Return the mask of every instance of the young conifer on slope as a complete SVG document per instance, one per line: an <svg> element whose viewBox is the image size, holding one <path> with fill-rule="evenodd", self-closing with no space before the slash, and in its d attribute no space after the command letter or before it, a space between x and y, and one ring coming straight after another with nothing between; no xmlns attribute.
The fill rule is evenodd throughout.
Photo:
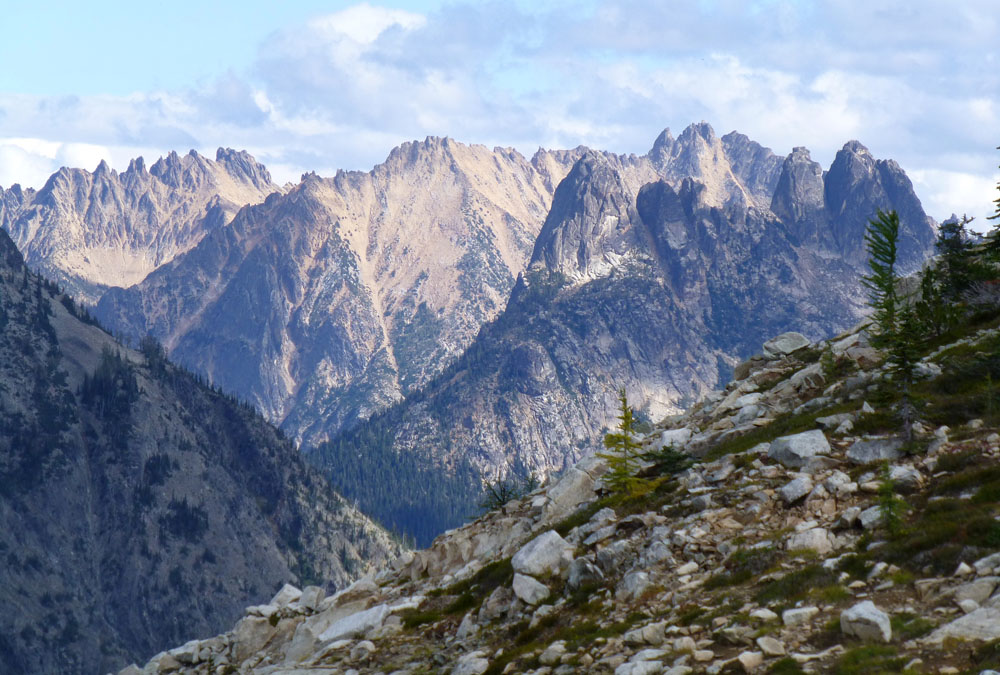
<svg viewBox="0 0 1000 675"><path fill-rule="evenodd" d="M607 453L598 453L598 457L608 460L609 470L604 478L604 484L615 494L631 494L637 491L644 481L635 474L639 467L640 445L635 436L633 412L629 406L624 388L619 390L620 409L618 430L605 436L604 443Z"/></svg>

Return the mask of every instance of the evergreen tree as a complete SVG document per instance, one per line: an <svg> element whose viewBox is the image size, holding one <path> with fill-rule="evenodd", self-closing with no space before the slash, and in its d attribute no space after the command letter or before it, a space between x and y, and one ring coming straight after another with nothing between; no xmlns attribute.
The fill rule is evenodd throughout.
<svg viewBox="0 0 1000 675"><path fill-rule="evenodd" d="M862 283L869 291L869 303L873 310L872 316L878 331L871 340L876 347L887 347L891 342L896 326L896 315L899 303L896 289L897 275L895 269L899 231L899 218L895 211L884 212L879 209L876 219L869 221L865 239L868 246L870 275L862 277Z"/></svg>
<svg viewBox="0 0 1000 675"><path fill-rule="evenodd" d="M609 470L604 479L606 486L616 494L633 494L643 482L636 474L640 457L640 445L634 437L634 421L633 412L628 403L625 391L623 387L619 392L620 409L618 431L605 435L604 444L609 453L599 453L598 456L607 460L609 464Z"/></svg>
<svg viewBox="0 0 1000 675"><path fill-rule="evenodd" d="M904 440L908 443L912 441L912 427L914 420L914 407L911 393L916 367L921 356L924 339L922 322L913 304L907 304L898 313L898 323L888 350L890 376L897 385L902 396L901 406Z"/></svg>
<svg viewBox="0 0 1000 675"><path fill-rule="evenodd" d="M935 337L939 337L955 326L960 317L960 313L956 305L945 300L940 281L940 275L936 267L927 267L921 274L920 298L916 303L917 313L927 334Z"/></svg>
<svg viewBox="0 0 1000 675"><path fill-rule="evenodd" d="M902 302L896 292L898 277L895 269L899 229L899 217L893 210L887 213L879 211L876 219L869 222L866 238L870 255L869 266L873 274L863 277L863 283L869 290L870 304L878 331L871 342L886 352L889 364L889 373L902 394L902 412L904 437L907 442L912 441L912 425L914 416L911 389L923 342L923 328L921 320L914 305Z"/></svg>
<svg viewBox="0 0 1000 675"><path fill-rule="evenodd" d="M880 483L878 491L880 514L882 518L883 525L890 536L894 537L901 533L902 525L902 517L905 504L896 494L894 482L891 478L889 465L887 461L880 466Z"/></svg>
<svg viewBox="0 0 1000 675"><path fill-rule="evenodd" d="M971 255L972 241L967 228L972 219L964 216L960 219L952 219L940 224L938 237L935 244L939 257L938 268L940 272L942 292L946 300L956 301L971 286L974 277L973 260Z"/></svg>
<svg viewBox="0 0 1000 675"><path fill-rule="evenodd" d="M1000 258L1000 196L994 200L995 207L995 211L992 215L987 217L988 220L994 220L998 221L997 223L988 235L988 240L986 246L987 251L990 256L995 259ZM1000 181L997 185L998 192L1000 190ZM1000 150L1000 146L998 146L997 150Z"/></svg>

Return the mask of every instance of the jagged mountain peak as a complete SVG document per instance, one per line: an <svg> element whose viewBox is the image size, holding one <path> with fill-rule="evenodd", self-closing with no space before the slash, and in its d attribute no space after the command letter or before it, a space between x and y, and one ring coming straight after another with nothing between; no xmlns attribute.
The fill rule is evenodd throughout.
<svg viewBox="0 0 1000 675"><path fill-rule="evenodd" d="M716 135L711 125L705 122L688 125L676 140L672 139L668 130L663 131L646 157L661 176L668 181L677 183L687 177L693 177L704 183L707 189L706 196L715 206L737 203L767 205L767 200L763 198L771 181L770 174L764 178L762 186L755 184L752 190L734 171L726 145ZM753 168L751 159L751 166L741 165L742 173L749 175ZM758 165L762 158L757 158Z"/></svg>
<svg viewBox="0 0 1000 675"><path fill-rule="evenodd" d="M127 286L138 282L155 268L196 244L210 228L226 223L244 204L261 202L270 193L280 191L264 168L246 153L222 152L220 161L211 161L193 150L182 157L173 151L158 159L148 170L142 157L134 158L121 175L102 160L93 172L78 168L60 167L37 193L25 193L12 205L8 199L0 216L0 226L9 232L17 245L24 251L29 265L61 283L81 301L94 304L107 286Z"/></svg>
<svg viewBox="0 0 1000 675"><path fill-rule="evenodd" d="M875 172L878 161L865 146L858 141L852 140L845 144L836 154L830 169L831 173L841 173L849 175L852 181L858 181L871 175Z"/></svg>
<svg viewBox="0 0 1000 675"><path fill-rule="evenodd" d="M611 270L615 260L625 253L629 244L629 233L635 213L634 200L620 171L602 154L588 149L574 165L553 196L552 207L537 239L531 261L531 266L543 266L551 272L559 272L577 280L603 276Z"/></svg>
<svg viewBox="0 0 1000 675"><path fill-rule="evenodd" d="M752 140L746 135L733 131L721 138L721 142L729 162L732 173L753 197L755 204L760 207L768 206L772 201L784 159L778 156L770 149Z"/></svg>
<svg viewBox="0 0 1000 675"><path fill-rule="evenodd" d="M869 219L879 210L895 209L899 215L902 227L899 247L901 268L908 272L918 269L927 251L932 247L934 238L933 221L926 216L909 179L895 161L874 158L869 149L857 141L849 141L838 153L824 177L825 207L832 221L839 252L853 263L862 264L868 255L863 242L863 233Z"/></svg>
<svg viewBox="0 0 1000 675"><path fill-rule="evenodd" d="M670 150L676 142L668 126L656 138L648 154L650 156L659 156L665 153L668 154Z"/></svg>
<svg viewBox="0 0 1000 675"><path fill-rule="evenodd" d="M871 157L870 150L858 140L850 140L845 143L840 152L846 152L858 155L865 155Z"/></svg>
<svg viewBox="0 0 1000 675"><path fill-rule="evenodd" d="M821 240L826 244L830 243L827 239L829 227L824 211L824 173L821 165L813 161L808 149L797 145L781 164L781 171L774 192L770 207L772 212L789 226L796 237L797 243L817 243Z"/></svg>
<svg viewBox="0 0 1000 675"><path fill-rule="evenodd" d="M683 144L690 144L699 140L709 145L713 145L718 140L713 128L708 122L703 121L688 125L677 139L677 142Z"/></svg>
<svg viewBox="0 0 1000 675"><path fill-rule="evenodd" d="M251 183L259 187L272 185L271 175L264 165L260 163L249 153L245 150L237 151L233 149L219 147L216 153L216 162L225 165L232 174L243 177Z"/></svg>
<svg viewBox="0 0 1000 675"><path fill-rule="evenodd" d="M139 156L130 160L126 173L133 174L141 174L148 173L143 156Z"/></svg>

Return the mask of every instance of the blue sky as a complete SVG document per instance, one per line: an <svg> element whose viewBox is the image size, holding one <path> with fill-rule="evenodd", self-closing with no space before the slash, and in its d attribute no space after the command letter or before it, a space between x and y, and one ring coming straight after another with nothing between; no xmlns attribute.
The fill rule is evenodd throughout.
<svg viewBox="0 0 1000 675"><path fill-rule="evenodd" d="M569 147L585 144L621 152L644 153L664 126L678 133L690 122L709 121L720 135L735 128L783 155L802 144L825 166L846 140L859 139L877 156L896 159L910 175L927 210L939 220L953 212L974 214L982 225L997 192L1000 136L1000 13L996 0L827 0L555 1L293 2L177 0L159 5L98 0L85 3L39 1L6 8L0 52L0 183L38 186L62 164L92 168L103 158L119 169L140 153L150 161L170 150L212 153L218 145L246 149L265 162L279 180L295 180L305 170L368 169L401 142L434 134L532 152L538 147Z"/></svg>

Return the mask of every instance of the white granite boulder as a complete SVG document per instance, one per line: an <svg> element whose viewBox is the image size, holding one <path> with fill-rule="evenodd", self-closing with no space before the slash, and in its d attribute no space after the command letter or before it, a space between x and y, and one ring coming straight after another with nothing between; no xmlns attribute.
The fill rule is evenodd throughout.
<svg viewBox="0 0 1000 675"><path fill-rule="evenodd" d="M768 457L777 461L787 468L800 468L806 465L809 460L814 457L829 454L831 449L824 433L819 430L811 430L805 432L777 438L771 444L768 450Z"/></svg>
<svg viewBox="0 0 1000 675"><path fill-rule="evenodd" d="M763 352L764 356L770 359L776 359L794 352L810 345L810 340L800 333L794 332L786 332L771 339L763 344Z"/></svg>
<svg viewBox="0 0 1000 675"><path fill-rule="evenodd" d="M513 579L513 589L516 596L522 601L530 605L537 605L544 601L549 596L550 592L546 586L532 577L515 572Z"/></svg>
<svg viewBox="0 0 1000 675"><path fill-rule="evenodd" d="M563 539L555 530L549 530L525 544L512 558L511 562L515 572L536 577L551 574L559 575L568 569L573 560L574 547Z"/></svg>
<svg viewBox="0 0 1000 675"><path fill-rule="evenodd" d="M866 642L891 642L892 632L889 615L875 606L873 602L868 599L852 606L841 614L840 619L841 630L844 634L855 636Z"/></svg>

